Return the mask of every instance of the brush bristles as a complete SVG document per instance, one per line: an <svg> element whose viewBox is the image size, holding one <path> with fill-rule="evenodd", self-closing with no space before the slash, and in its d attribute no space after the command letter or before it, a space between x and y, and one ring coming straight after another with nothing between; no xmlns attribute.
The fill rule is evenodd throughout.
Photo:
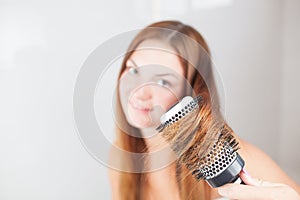
<svg viewBox="0 0 300 200"><path fill-rule="evenodd" d="M198 150L199 149L191 148L185 153L184 153L180 159L181 162L186 164L188 168L197 179L210 179L215 177L222 173L235 159L237 155L235 154L238 149L238 143L231 133L227 128L223 127L220 131L219 138L213 144L209 149L208 153L204 155L199 155Z"/></svg>
<svg viewBox="0 0 300 200"><path fill-rule="evenodd" d="M161 132L161 136L168 142L175 153L179 156L187 150L190 146L192 141L194 140L196 133L198 127L197 127L195 122L196 118L192 117L184 117L179 121L170 125ZM190 114L193 116L197 113L198 109L194 109Z"/></svg>
<svg viewBox="0 0 300 200"><path fill-rule="evenodd" d="M184 163L196 178L197 180L202 179L208 179L221 173L234 159L236 155L236 151L238 150L238 143L232 134L232 130L221 120L217 120L207 119L210 113L204 111L208 110L205 106L200 103L192 109L189 113L176 122L161 126L159 130L161 135L170 145L170 146L177 155L180 163Z"/></svg>
<svg viewBox="0 0 300 200"><path fill-rule="evenodd" d="M200 96L199 96L195 98L188 104L191 106L188 106L179 111L181 113L181 117L175 120L171 119L162 124L158 129L162 137L168 142L175 153L179 156L187 150L192 145L192 141L196 139L195 138L198 128L199 128L198 125L200 121L199 115L198 115L202 97ZM184 114L183 116L182 114L183 112Z"/></svg>

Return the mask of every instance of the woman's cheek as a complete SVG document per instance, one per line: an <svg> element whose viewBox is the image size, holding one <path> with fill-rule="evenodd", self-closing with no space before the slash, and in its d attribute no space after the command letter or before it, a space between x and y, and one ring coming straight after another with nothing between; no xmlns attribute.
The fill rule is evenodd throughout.
<svg viewBox="0 0 300 200"><path fill-rule="evenodd" d="M179 100L177 96L174 94L168 91L164 90L156 90L155 101L155 105L160 106L166 111Z"/></svg>

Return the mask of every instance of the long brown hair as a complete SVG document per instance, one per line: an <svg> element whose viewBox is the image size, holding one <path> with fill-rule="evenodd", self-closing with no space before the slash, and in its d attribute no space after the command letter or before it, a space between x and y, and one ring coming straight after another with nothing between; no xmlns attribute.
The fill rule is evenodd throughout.
<svg viewBox="0 0 300 200"><path fill-rule="evenodd" d="M126 68L126 63L138 46L142 42L148 39L157 39L172 46L179 55L184 54L188 56L194 53L192 63L188 60L181 57L179 58L183 67L185 77L194 91L185 91L191 95L201 95L206 105L200 110L207 118L211 118L211 99L213 98L217 106L218 104L218 96L212 70L212 65L209 58L210 52L207 44L199 32L190 26L177 21L162 21L149 25L138 34L131 43L123 60L118 81L121 75ZM203 181L197 181L184 166L177 164L176 176L178 181L178 185L181 199L210 199L210 187ZM143 181L144 173L137 173L121 172L119 179L119 195L121 199L132 200L145 199L144 195L146 190L145 182ZM116 143L122 149L130 152L143 153L148 149L142 137L134 137L126 133L117 126L116 129L117 134ZM126 119L121 107L119 94L117 94L116 104L117 120L123 122L127 128L126 129L138 135L140 134L138 129L128 124L125 119ZM191 49L187 44L176 37L177 34L183 34L200 44L202 50ZM161 28L169 30L166 34L158 34L148 28ZM201 125L203 132L207 131L208 119L206 123L205 121ZM133 161L124 160L124 165L136 165ZM204 75L199 73L200 69L206 73ZM203 76L208 77L208 79L204 80ZM208 58L204 62L202 58ZM201 55L205 52L206 56ZM197 70L192 70L196 68Z"/></svg>

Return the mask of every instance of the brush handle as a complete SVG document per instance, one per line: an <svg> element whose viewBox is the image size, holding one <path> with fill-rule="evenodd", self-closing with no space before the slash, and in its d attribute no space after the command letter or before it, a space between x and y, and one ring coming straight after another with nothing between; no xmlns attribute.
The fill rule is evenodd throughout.
<svg viewBox="0 0 300 200"><path fill-rule="evenodd" d="M239 175L245 164L244 160L242 159L238 153L236 158L222 173L217 176L210 179L206 179L210 186L214 188L219 187L228 183L238 183L244 184L241 179Z"/></svg>

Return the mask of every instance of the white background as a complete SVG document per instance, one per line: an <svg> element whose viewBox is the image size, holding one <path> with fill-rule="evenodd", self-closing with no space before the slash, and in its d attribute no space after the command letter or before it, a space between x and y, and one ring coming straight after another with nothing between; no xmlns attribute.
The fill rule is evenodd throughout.
<svg viewBox="0 0 300 200"><path fill-rule="evenodd" d="M104 41L120 33L143 27L155 21L165 19L176 19L193 26L202 33L211 48L213 59L222 77L226 96L226 117L230 125L239 135L262 149L268 154L293 178L300 183L300 119L299 89L300 59L300 0L250 0L214 0L209 1L199 0L162 0L142 1L138 0L84 1L42 1L0 0L0 200L29 200L40 199L48 200L110 199L110 189L108 180L107 169L91 157L82 146L73 121L72 98L75 81L81 66L90 53Z"/></svg>

